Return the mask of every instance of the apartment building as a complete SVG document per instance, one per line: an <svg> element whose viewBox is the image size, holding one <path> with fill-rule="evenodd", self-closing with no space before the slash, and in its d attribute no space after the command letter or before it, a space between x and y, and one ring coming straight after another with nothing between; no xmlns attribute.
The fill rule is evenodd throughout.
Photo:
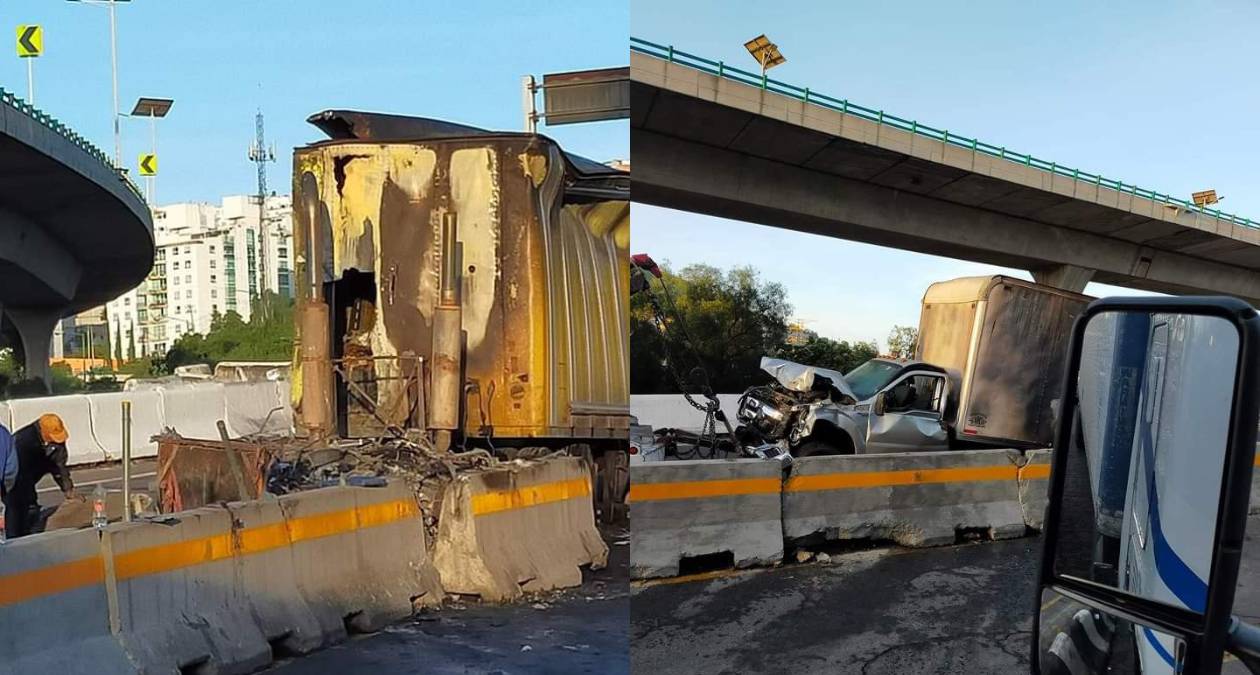
<svg viewBox="0 0 1260 675"><path fill-rule="evenodd" d="M256 197L243 195L225 197L220 204L186 203L157 207L154 211L156 249L154 267L145 282L106 305L113 355L126 359L162 354L183 334L208 332L214 315L235 312L247 321L251 318L251 304L264 290L292 297L292 208L289 196L268 196L261 219Z"/></svg>

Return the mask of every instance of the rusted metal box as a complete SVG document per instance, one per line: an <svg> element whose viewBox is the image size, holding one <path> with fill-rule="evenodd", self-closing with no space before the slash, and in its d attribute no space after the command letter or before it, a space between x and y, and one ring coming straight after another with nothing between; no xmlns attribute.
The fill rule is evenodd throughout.
<svg viewBox="0 0 1260 675"><path fill-rule="evenodd" d="M358 377L341 368L335 378L340 431L351 436L372 433L382 423L415 425L418 405L425 393L405 371L408 360L429 364L439 283L443 215L458 215L459 290L464 346L464 428L466 435L502 438L625 438L629 415L628 308L629 173L566 154L555 142L541 135L491 132L432 120L329 110L310 119L334 138L294 151L295 275L300 299L322 299L330 308L331 356L335 363L358 363ZM354 415L353 407L369 398L374 415ZM295 399L302 405L300 373L294 373Z"/></svg>

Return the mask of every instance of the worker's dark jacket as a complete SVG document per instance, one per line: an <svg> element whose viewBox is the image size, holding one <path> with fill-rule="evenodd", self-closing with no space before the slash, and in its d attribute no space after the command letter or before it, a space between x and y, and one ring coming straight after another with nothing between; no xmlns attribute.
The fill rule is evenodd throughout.
<svg viewBox="0 0 1260 675"><path fill-rule="evenodd" d="M38 497L36 485L46 475L51 474L64 493L74 489L67 466L68 454L65 444L43 444L37 423L32 423L13 434L13 442L18 465L17 475L12 489L5 494L3 499L6 509L6 536L11 540L31 533L38 516Z"/></svg>
<svg viewBox="0 0 1260 675"><path fill-rule="evenodd" d="M22 500L37 503L36 485L46 475L51 475L63 492L68 492L74 488L67 465L68 453L65 444L50 444L46 446L42 441L37 422L19 429L13 436L15 448L18 456L18 473L13 492Z"/></svg>

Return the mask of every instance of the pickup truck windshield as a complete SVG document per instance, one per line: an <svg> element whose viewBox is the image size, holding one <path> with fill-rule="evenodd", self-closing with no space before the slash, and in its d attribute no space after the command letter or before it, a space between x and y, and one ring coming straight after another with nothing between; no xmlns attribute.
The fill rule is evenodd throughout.
<svg viewBox="0 0 1260 675"><path fill-rule="evenodd" d="M868 399L885 386L901 369L900 365L886 361L870 360L857 367L845 375L845 380L859 401Z"/></svg>

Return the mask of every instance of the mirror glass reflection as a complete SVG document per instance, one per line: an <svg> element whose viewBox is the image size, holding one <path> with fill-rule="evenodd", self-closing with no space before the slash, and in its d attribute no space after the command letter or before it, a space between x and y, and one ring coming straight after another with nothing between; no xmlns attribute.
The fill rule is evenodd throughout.
<svg viewBox="0 0 1260 675"><path fill-rule="evenodd" d="M1185 656L1184 643L1175 637L1139 624L1132 623L1082 604L1049 589L1041 592L1038 643L1040 671L1043 675L1138 675L1170 674L1180 672Z"/></svg>
<svg viewBox="0 0 1260 675"><path fill-rule="evenodd" d="M1086 327L1076 393L1079 403L1072 422L1072 437L1068 447L1055 560L1055 574L1103 584L1143 598L1203 613L1214 547L1219 500L1240 341L1236 327L1219 317L1139 312L1104 312L1091 317Z"/></svg>

